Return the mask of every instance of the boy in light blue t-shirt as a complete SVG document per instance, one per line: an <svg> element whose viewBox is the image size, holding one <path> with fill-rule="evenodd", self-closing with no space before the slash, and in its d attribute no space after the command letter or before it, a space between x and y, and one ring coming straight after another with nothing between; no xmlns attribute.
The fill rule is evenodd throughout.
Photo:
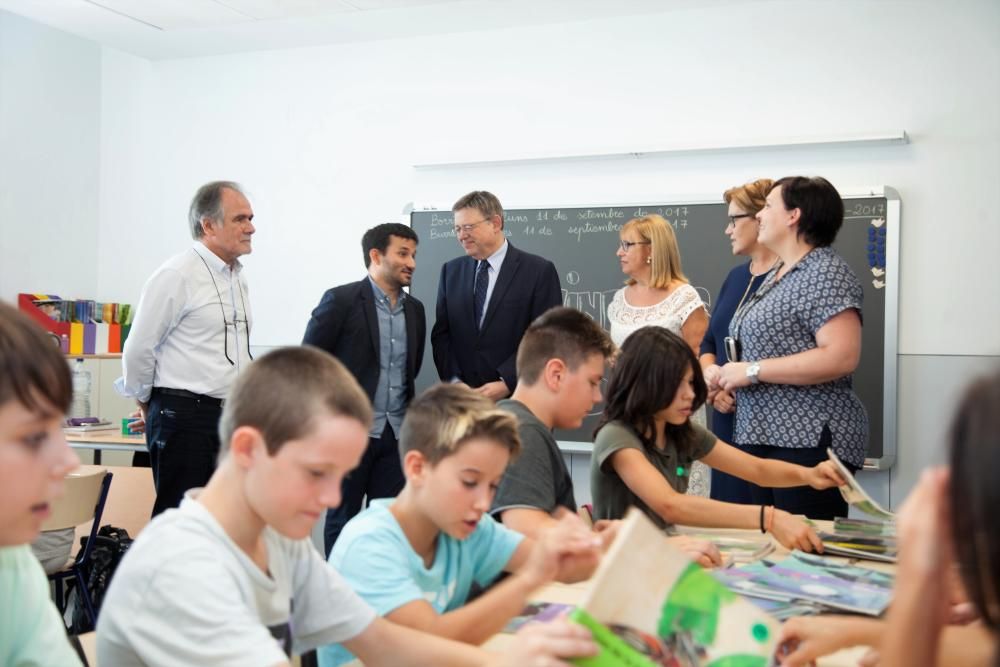
<svg viewBox="0 0 1000 667"><path fill-rule="evenodd" d="M377 500L347 524L330 555L330 562L377 613L394 622L453 639L478 644L499 631L523 609L532 591L553 580L572 581L588 577L596 565L601 543L574 514L565 517L534 541L504 527L487 514L497 487L511 457L520 449L516 418L497 408L490 400L465 387L453 384L433 386L410 405L399 438L406 486L396 499ZM352 654L338 644L319 649L320 667L331 667L353 660ZM469 604L465 604L473 584L486 588L505 570L513 574Z"/></svg>
<svg viewBox="0 0 1000 667"><path fill-rule="evenodd" d="M67 640L65 626L50 597L49 586L41 565L31 551L30 546L51 510L50 503L61 494L65 475L80 463L67 444L61 426L72 397L72 384L66 360L44 332L25 315L10 306L0 303L0 666L49 665L57 667L78 667L82 663Z"/></svg>

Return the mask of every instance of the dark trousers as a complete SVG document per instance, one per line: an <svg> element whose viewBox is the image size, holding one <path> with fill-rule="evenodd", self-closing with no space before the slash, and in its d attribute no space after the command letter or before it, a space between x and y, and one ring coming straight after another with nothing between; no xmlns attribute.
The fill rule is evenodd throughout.
<svg viewBox="0 0 1000 667"><path fill-rule="evenodd" d="M201 399L163 394L154 389L147 413L146 433L156 495L152 516L156 515L167 509L178 506L186 491L206 484L215 470L220 447L218 428L222 407Z"/></svg>
<svg viewBox="0 0 1000 667"><path fill-rule="evenodd" d="M813 519L831 520L838 516L846 518L848 506L837 488L833 488L820 491L807 486L786 488L764 488L749 483L752 504L770 505L794 514L801 514ZM829 431L825 430L817 447L809 448L791 448L757 445L740 447L743 451L761 458L779 460L808 467L812 467L828 459L827 450L830 446L831 439ZM845 462L845 466L855 475L857 468Z"/></svg>
<svg viewBox="0 0 1000 667"><path fill-rule="evenodd" d="M752 488L753 484L742 479L713 468L711 472L711 478L710 497L714 500L743 504L753 504ZM749 452L747 448L739 447L742 451Z"/></svg>
<svg viewBox="0 0 1000 667"><path fill-rule="evenodd" d="M359 465L344 478L342 485L342 499L339 507L329 509L326 514L324 534L325 552L328 557L345 524L353 517L361 511L365 497L370 501L377 498L395 497L404 488L405 480L401 465L396 436L387 421L380 437L370 439Z"/></svg>

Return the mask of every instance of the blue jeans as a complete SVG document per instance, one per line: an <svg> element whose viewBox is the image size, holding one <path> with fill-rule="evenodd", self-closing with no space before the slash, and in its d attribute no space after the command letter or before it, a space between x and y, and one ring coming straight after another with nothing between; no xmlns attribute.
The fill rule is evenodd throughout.
<svg viewBox="0 0 1000 667"><path fill-rule="evenodd" d="M197 399L163 394L154 389L147 413L146 433L156 495L152 517L170 508L179 506L185 492L190 489L205 486L215 470L220 448L218 429L221 407Z"/></svg>
<svg viewBox="0 0 1000 667"><path fill-rule="evenodd" d="M391 426L386 422L382 435L376 438L370 438L368 445L358 466L345 477L342 484L342 499L339 507L329 509L326 514L324 533L325 552L328 557L339 535L348 521L361 511L366 495L369 503L372 499L394 497L404 488L405 480L402 470L397 440Z"/></svg>

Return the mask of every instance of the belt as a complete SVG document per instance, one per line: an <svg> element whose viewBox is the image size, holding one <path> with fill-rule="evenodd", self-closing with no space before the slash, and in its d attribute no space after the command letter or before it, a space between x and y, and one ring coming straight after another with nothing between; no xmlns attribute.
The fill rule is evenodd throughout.
<svg viewBox="0 0 1000 667"><path fill-rule="evenodd" d="M223 407L225 403L224 399L217 398L192 392L187 390L159 387L155 387L152 392L165 395L197 401L205 404L219 407Z"/></svg>

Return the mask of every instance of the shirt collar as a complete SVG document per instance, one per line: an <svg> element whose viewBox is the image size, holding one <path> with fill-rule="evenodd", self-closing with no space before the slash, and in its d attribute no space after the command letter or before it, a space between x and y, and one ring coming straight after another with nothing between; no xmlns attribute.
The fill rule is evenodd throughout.
<svg viewBox="0 0 1000 667"><path fill-rule="evenodd" d="M368 279L377 300L388 300L388 296L369 275ZM408 295L404 290L400 289L398 294L397 303L400 303L406 299Z"/></svg>
<svg viewBox="0 0 1000 667"><path fill-rule="evenodd" d="M495 273L498 273L507 253L509 245L505 238L503 244L492 254L486 260Z"/></svg>
<svg viewBox="0 0 1000 667"><path fill-rule="evenodd" d="M822 247L815 247L808 252L797 262L789 270L788 274L798 269L807 267L813 263L818 261L822 261L824 257L828 256L831 251L832 253L832 248L828 246Z"/></svg>
<svg viewBox="0 0 1000 667"><path fill-rule="evenodd" d="M218 256L204 245L202 241L196 240L193 245L194 250L203 258L212 269L221 274L227 274L230 267ZM242 264L236 259L231 270L235 273L239 273L242 268Z"/></svg>

